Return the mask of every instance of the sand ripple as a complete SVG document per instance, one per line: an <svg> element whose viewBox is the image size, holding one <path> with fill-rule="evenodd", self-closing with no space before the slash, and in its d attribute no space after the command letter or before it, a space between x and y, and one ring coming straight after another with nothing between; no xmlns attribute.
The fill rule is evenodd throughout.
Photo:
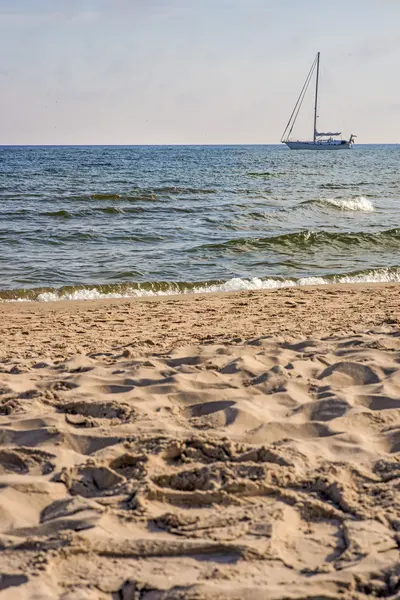
<svg viewBox="0 0 400 600"><path fill-rule="evenodd" d="M231 345L203 344L140 356L129 353L79 354L68 360L48 359L44 362L3 360L0 397L0 541L2 552L0 598L13 598L157 600L188 599L368 598L372 596L398 599L400 591L399 549L400 539L400 357L398 329L387 327L364 333L305 339L294 343L267 336Z"/></svg>

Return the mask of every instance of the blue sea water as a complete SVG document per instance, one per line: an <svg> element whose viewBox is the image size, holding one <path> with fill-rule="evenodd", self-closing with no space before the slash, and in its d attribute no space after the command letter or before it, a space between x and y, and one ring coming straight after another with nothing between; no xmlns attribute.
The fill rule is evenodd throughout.
<svg viewBox="0 0 400 600"><path fill-rule="evenodd" d="M0 299L52 300L62 298L86 298L262 288L319 283L365 281L400 281L400 146L377 145L369 146L356 145L352 150L337 152L290 151L285 146L17 147L0 147Z"/></svg>

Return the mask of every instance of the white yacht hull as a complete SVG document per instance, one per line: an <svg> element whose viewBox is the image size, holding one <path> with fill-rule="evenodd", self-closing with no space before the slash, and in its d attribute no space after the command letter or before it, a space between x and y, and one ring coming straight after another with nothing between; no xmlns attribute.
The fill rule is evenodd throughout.
<svg viewBox="0 0 400 600"><path fill-rule="evenodd" d="M336 150L351 149L351 144L347 141L343 143L339 142L339 143L335 142L331 143L327 142L315 142L288 141L283 142L292 150L327 150L331 151Z"/></svg>

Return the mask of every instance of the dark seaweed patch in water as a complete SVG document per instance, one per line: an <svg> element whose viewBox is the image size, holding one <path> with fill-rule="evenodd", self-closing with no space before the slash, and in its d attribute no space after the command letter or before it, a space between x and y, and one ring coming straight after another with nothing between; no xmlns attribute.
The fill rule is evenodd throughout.
<svg viewBox="0 0 400 600"><path fill-rule="evenodd" d="M279 177L283 175L284 175L284 173L274 172L264 171L266 172L248 172L247 175L253 177L270 178Z"/></svg>
<svg viewBox="0 0 400 600"><path fill-rule="evenodd" d="M356 188L371 185L371 183L369 182L362 182L364 181L357 183L330 183L320 184L319 187L321 189L337 189Z"/></svg>
<svg viewBox="0 0 400 600"><path fill-rule="evenodd" d="M121 207L100 207L95 209L94 208L93 212L100 212L108 214L121 214L125 213L125 210Z"/></svg>
<svg viewBox="0 0 400 600"><path fill-rule="evenodd" d="M145 212L148 209L138 206L134 207L130 206L96 206L84 210L80 210L72 212L65 210L54 211L39 213L41 216L64 219L71 219L73 218L80 219L84 217L91 217L97 213L110 214L133 214Z"/></svg>
<svg viewBox="0 0 400 600"><path fill-rule="evenodd" d="M157 193L175 194L182 195L187 194L191 195L196 194L212 194L216 192L216 190L212 188L200 188L190 187L168 186L154 188L154 192Z"/></svg>
<svg viewBox="0 0 400 600"><path fill-rule="evenodd" d="M93 212L101 212L107 214L124 214L128 213L133 214L137 213L144 212L146 209L139 207L127 207L123 206L125 207L99 207L93 210Z"/></svg>
<svg viewBox="0 0 400 600"><path fill-rule="evenodd" d="M68 197L68 200L78 200L87 202L90 201L103 201L118 200L128 202L153 201L158 201L162 200L154 192L146 190L132 190L128 193L124 194L92 194L88 196L84 196L80 197L78 196Z"/></svg>
<svg viewBox="0 0 400 600"><path fill-rule="evenodd" d="M106 193L95 193L90 196L91 199L102 200L117 200L121 198L122 197L118 194Z"/></svg>
<svg viewBox="0 0 400 600"><path fill-rule="evenodd" d="M55 217L64 218L70 218L74 216L73 214L66 210L59 210L57 211L53 211L45 212L41 213L41 216Z"/></svg>

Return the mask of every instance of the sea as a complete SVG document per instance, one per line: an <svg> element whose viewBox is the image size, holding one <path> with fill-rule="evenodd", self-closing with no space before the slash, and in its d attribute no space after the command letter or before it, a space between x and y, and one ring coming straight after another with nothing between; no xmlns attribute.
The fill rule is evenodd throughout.
<svg viewBox="0 0 400 600"><path fill-rule="evenodd" d="M268 289L293 286L362 282L400 282L400 145L356 145L353 149L335 152L292 151L282 145L234 146L0 146L0 301L45 301L126 297Z"/></svg>

